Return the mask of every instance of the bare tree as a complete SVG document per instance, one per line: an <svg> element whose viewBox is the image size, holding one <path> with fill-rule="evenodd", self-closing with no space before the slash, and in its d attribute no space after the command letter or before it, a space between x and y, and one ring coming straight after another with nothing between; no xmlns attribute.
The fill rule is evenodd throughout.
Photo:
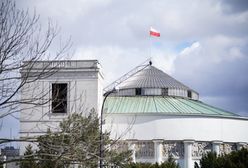
<svg viewBox="0 0 248 168"><path fill-rule="evenodd" d="M63 44L61 42L56 53L51 54L49 51L56 38L58 35L59 30L56 25L49 21L48 22L47 29L44 31L39 23L39 16L34 12L31 17L28 10L19 10L14 2L10 0L4 0L0 5L0 119L19 111L20 104L39 104L41 99L48 92L34 96L30 96L30 99L22 99L20 96L20 90L25 91L24 86L27 86L28 84L47 77L51 75L57 71L56 66L51 66L48 61L42 69L33 73L29 73L35 69L34 65L37 65L37 62L44 60L58 60L65 57L71 45L70 39ZM25 71L24 75L20 75L21 71Z"/></svg>
<svg viewBox="0 0 248 168"><path fill-rule="evenodd" d="M4 0L0 5L0 119L13 114L22 110L28 110L23 108L33 108L36 106L41 106L47 104L51 101L47 95L51 93L51 90L43 90L32 92L29 86L42 79L45 79L57 72L60 68L58 63L54 65L55 60L59 60L66 55L71 45L70 41L60 45L56 53L49 54L49 51L58 34L58 27L50 22L48 22L48 26L45 31L40 28L42 27L39 23L39 16L34 13L31 18L28 11L19 10L14 2L10 0ZM0 144L12 142L24 142L41 145L45 151L41 155L45 156L47 155L52 156L52 159L64 159L69 160L70 163L75 162L90 162L87 164L97 164L99 157L99 133L97 128L99 127L97 118L94 118L94 133L91 138L87 141L94 145L94 148L90 149L89 143L82 142L82 135L87 137L87 133L82 132L82 128L67 130L69 128L63 127L58 129L59 132L50 133L51 144L46 143L49 143L48 135L33 137L27 137L19 139L5 139L0 137ZM105 147L106 152L111 152L110 147L115 145L119 139L113 140L106 138L105 141L110 141L106 144L110 145ZM24 156L22 156L16 160L8 160L0 163L19 162L28 159ZM62 138L67 138L68 144L63 144L64 141L52 141L58 135ZM106 161L120 156L115 154L116 157L105 156ZM80 142L78 147L76 146L74 141ZM56 146L54 149L54 142L60 142ZM61 153L61 148L67 150L67 152L62 152ZM81 96L72 100L81 99ZM56 153L47 153L51 150ZM26 94L31 94L28 96L20 96ZM90 161L93 157L95 162ZM77 138L71 139L74 135ZM82 154L87 154L86 156L82 156ZM73 151L68 152L69 149ZM48 61L52 59L54 61ZM58 94L56 91L54 94ZM76 116L75 119L80 116ZM74 160L75 157L79 157ZM111 161L112 163L116 161Z"/></svg>

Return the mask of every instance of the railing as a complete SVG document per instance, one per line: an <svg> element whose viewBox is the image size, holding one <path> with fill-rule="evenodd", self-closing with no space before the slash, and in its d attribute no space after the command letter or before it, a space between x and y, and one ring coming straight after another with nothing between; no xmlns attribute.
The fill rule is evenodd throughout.
<svg viewBox="0 0 248 168"><path fill-rule="evenodd" d="M122 76L118 79L110 84L106 87L105 87L103 91L104 91L104 93L108 92L108 91L113 89L114 88L118 87L119 83L120 84L132 76L144 69L152 64L151 59L150 57L149 59L148 59L141 64L130 71Z"/></svg>

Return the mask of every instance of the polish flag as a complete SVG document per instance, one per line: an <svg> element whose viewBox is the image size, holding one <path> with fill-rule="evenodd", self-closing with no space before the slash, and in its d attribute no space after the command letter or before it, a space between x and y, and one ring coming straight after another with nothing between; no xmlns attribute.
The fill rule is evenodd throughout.
<svg viewBox="0 0 248 168"><path fill-rule="evenodd" d="M150 30L150 36L160 37L160 32L151 27Z"/></svg>

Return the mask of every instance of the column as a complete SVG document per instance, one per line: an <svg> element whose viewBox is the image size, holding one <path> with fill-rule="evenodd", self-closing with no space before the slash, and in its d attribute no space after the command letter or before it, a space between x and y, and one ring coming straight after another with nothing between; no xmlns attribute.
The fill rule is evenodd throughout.
<svg viewBox="0 0 248 168"><path fill-rule="evenodd" d="M240 142L238 143L237 144L237 150L241 150L243 147L244 146L247 144L244 142Z"/></svg>
<svg viewBox="0 0 248 168"><path fill-rule="evenodd" d="M163 161L163 140L161 139L155 139L153 140L154 144L154 162L158 162L156 163L161 164Z"/></svg>
<svg viewBox="0 0 248 168"><path fill-rule="evenodd" d="M136 142L137 144L138 140L131 139L133 140L128 140L128 147L130 151L131 149L132 153L132 157L131 155L133 163L136 163L136 156L135 158L136 152Z"/></svg>
<svg viewBox="0 0 248 168"><path fill-rule="evenodd" d="M220 155L220 146L222 143L222 141L212 141L212 152L214 152L218 155L216 156Z"/></svg>
<svg viewBox="0 0 248 168"><path fill-rule="evenodd" d="M192 146L194 142L194 140L184 140L184 168L192 168L193 164L192 163Z"/></svg>
<svg viewBox="0 0 248 168"><path fill-rule="evenodd" d="M5 160L6 162L7 158L4 154L3 159L4 162ZM7 163L4 163L3 166L3 168L6 168L7 167Z"/></svg>

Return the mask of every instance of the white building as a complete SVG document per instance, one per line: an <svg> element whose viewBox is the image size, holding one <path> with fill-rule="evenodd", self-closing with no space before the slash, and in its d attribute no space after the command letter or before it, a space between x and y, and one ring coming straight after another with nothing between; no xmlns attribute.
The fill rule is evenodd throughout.
<svg viewBox="0 0 248 168"><path fill-rule="evenodd" d="M35 62L31 71L27 68L22 69L21 73L22 77L28 74L28 80L32 80L32 76L42 71L46 70L51 72L46 73L46 76L33 82L26 84L24 88L22 88L22 100L27 100L31 98L32 102L35 98L35 104L21 104L20 125L20 137L30 137L46 133L47 129L49 128L53 130L57 128L60 121L72 113L76 112L78 113L88 111L93 109L99 112L102 101L102 87L103 75L101 71L101 66L97 60L83 60L81 61L43 61ZM25 143L21 147L21 153L25 152ZM54 100L53 96L58 98L58 100Z"/></svg>
<svg viewBox="0 0 248 168"><path fill-rule="evenodd" d="M193 168L194 162L198 162L204 153L214 151L218 154L225 153L245 147L247 147L248 139L248 119L215 107L211 106L199 101L199 94L195 91L184 85L150 64L130 75L118 84L119 89L118 92L110 94L106 99L104 106L105 129L110 129L112 138L120 137L123 141L127 142L129 148L133 150L133 162L161 162L167 159L171 155L175 158L182 168ZM48 127L53 127L65 116L73 112L82 111L81 107L90 109L93 108L99 112L101 108L103 90L102 85L103 79L100 66L96 60L91 61L71 61L49 62L40 62L35 66L37 70L48 63L56 67L59 71L45 79L39 80L27 86L29 90L33 90L33 92L23 92L22 97L29 97L40 92L48 91L48 95L39 101L52 100L53 90L66 88L66 94L61 94L67 98L65 107L54 110L52 101L45 105L27 108L27 106L23 107L21 114L21 130L20 132L22 137L37 135L44 133ZM84 97L84 99L78 99L78 97ZM25 74L24 70L21 74Z"/></svg>
<svg viewBox="0 0 248 168"><path fill-rule="evenodd" d="M194 168L194 162L199 162L202 155L208 152L213 151L218 154L227 153L245 146L247 149L248 137L247 131L248 129L248 119L215 107L211 106L199 101L199 94L195 91L174 79L162 71L151 65L149 65L129 77L118 85L119 91L111 94L106 98L106 102L104 106L106 123L104 128L112 130L112 138L120 137L128 143L129 148L133 150L133 162L160 162L165 161L171 154L182 168Z"/></svg>

